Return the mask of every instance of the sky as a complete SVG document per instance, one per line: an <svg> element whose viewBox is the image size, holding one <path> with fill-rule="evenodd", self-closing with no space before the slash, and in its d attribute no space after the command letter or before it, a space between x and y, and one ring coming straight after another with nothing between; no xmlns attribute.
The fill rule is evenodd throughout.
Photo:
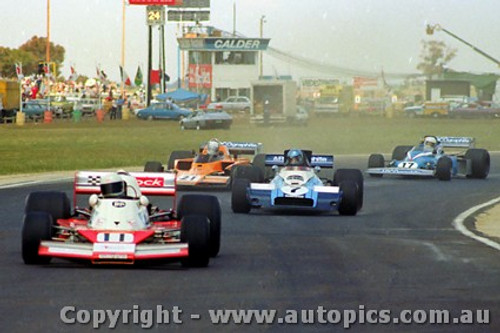
<svg viewBox="0 0 500 333"><path fill-rule="evenodd" d="M494 0L289 0L211 0L211 21L205 23L227 31L233 31L234 11L237 32L249 37L259 37L259 19L264 15L263 37L271 39L270 46L285 52L336 66L367 71L393 73L415 73L419 62L423 40L442 40L450 47L457 49L457 56L449 64L450 69L479 73L500 73L500 67L440 30L432 36L426 35L425 24L438 24L494 57L500 59L500 44L497 39L500 34L498 15L500 11L500 1ZM64 47L66 52L63 75L69 76L71 64L81 75L94 76L97 64L114 80L119 80L119 65L121 61L122 40L122 0L50 0L51 12L51 41ZM12 48L18 47L35 35L43 37L47 36L47 0L0 0L0 46ZM145 70L147 63L147 32L145 6L126 5L125 69L132 79L139 65ZM294 76L297 80L301 77L333 77L320 72L314 72L264 55L264 75L277 74ZM178 74L176 34L180 26L174 22L166 24L166 51L167 71L172 78ZM153 67L157 67L157 57L154 51ZM159 33L155 31L152 37L157 41Z"/></svg>

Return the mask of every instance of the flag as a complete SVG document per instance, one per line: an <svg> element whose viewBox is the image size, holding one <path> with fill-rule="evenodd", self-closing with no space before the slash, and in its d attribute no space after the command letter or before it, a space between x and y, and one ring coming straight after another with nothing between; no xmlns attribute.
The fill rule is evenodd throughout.
<svg viewBox="0 0 500 333"><path fill-rule="evenodd" d="M71 73L68 79L68 81L76 81L79 76L77 72L76 71L73 66L70 66L70 73Z"/></svg>
<svg viewBox="0 0 500 333"><path fill-rule="evenodd" d="M143 77L142 72L140 66L138 66L138 67L134 81L135 85L137 86L141 86L143 83Z"/></svg>
<svg viewBox="0 0 500 333"><path fill-rule="evenodd" d="M150 84L158 84L160 83L160 79L159 70L151 70L150 75Z"/></svg>
<svg viewBox="0 0 500 333"><path fill-rule="evenodd" d="M100 69L100 65L99 65L95 67L97 68L96 69L97 77L104 83L108 82L107 81L107 76L104 71L105 70Z"/></svg>
<svg viewBox="0 0 500 333"><path fill-rule="evenodd" d="M16 73L18 80L22 80L24 77L24 76L22 72L22 63L16 63L15 65L16 69Z"/></svg>
<svg viewBox="0 0 500 333"><path fill-rule="evenodd" d="M124 85L129 86L131 86L131 82L130 78L127 73L120 64L119 69L120 67L120 73L121 81Z"/></svg>

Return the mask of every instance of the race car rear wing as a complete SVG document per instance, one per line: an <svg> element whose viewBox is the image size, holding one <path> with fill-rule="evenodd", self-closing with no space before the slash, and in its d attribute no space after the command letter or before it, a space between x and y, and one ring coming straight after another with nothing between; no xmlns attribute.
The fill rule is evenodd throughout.
<svg viewBox="0 0 500 333"><path fill-rule="evenodd" d="M242 142L237 142L225 141L219 143L227 148L229 154L234 155L254 155L259 153L262 149L262 143ZM207 143L206 142L200 145L199 150L201 152L203 151Z"/></svg>
<svg viewBox="0 0 500 333"><path fill-rule="evenodd" d="M310 166L315 167L317 166L323 168L334 168L334 155L310 155ZM285 162L285 156L282 154L266 154L265 159L265 166L284 166Z"/></svg>
<svg viewBox="0 0 500 333"><path fill-rule="evenodd" d="M441 144L444 148L473 148L475 145L475 138L469 137L437 137L437 139Z"/></svg>
<svg viewBox="0 0 500 333"><path fill-rule="evenodd" d="M165 172L130 172L129 175L136 178L142 195L159 196L174 196L176 192L176 182L175 173ZM112 172L88 171L79 171L75 173L74 186L74 194L99 194L101 191L100 186L102 177L104 177Z"/></svg>

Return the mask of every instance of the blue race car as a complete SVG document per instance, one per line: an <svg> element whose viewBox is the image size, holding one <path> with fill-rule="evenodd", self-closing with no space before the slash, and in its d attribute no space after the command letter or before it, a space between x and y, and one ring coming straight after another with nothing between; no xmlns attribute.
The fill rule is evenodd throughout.
<svg viewBox="0 0 500 333"><path fill-rule="evenodd" d="M381 177L384 175L392 175L426 177L435 177L441 180L450 180L452 176L464 175L468 178L474 178L483 179L487 177L490 167L490 156L487 150L483 149L473 148L475 144L474 138L466 137L447 137L425 136L423 140L416 146L397 146L393 151L391 161L387 164L385 163L384 156L380 154L373 154L369 156L367 173L371 176L376 177ZM463 149L460 152L452 153L444 153L447 148L452 150Z"/></svg>
<svg viewBox="0 0 500 333"><path fill-rule="evenodd" d="M340 169L335 172L332 178L320 178L322 169L333 169L333 163L334 159L332 155L313 155L311 150L290 149L281 154L259 154L254 159L253 165L247 166L238 166L233 173L233 178L231 204L234 213L248 213L253 208L264 208L310 210L323 212L338 211L340 215L355 215L361 209L363 201L363 177L361 171L357 169ZM272 176L265 181L267 171L271 171Z"/></svg>

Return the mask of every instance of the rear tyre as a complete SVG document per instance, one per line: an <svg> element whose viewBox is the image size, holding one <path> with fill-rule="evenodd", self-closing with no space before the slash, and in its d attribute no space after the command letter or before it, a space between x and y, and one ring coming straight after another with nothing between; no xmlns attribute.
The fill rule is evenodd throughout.
<svg viewBox="0 0 500 333"><path fill-rule="evenodd" d="M470 159L472 167L471 174L466 177L472 178L484 179L488 176L490 168L490 156L487 150L483 149L467 149L465 156L466 159Z"/></svg>
<svg viewBox="0 0 500 333"><path fill-rule="evenodd" d="M175 160L180 159L190 158L194 156L193 155L192 151L178 150L180 151L174 151L170 154L167 166L168 170L173 170L175 165Z"/></svg>
<svg viewBox="0 0 500 333"><path fill-rule="evenodd" d="M164 168L161 162L157 161L147 161L144 168L144 172L163 172L164 170Z"/></svg>
<svg viewBox="0 0 500 333"><path fill-rule="evenodd" d="M263 180L267 180L271 177L270 173L271 169L267 167L266 166L265 164L266 154L258 154L254 156L252 163L253 166L258 168L260 169L263 176Z"/></svg>
<svg viewBox="0 0 500 333"><path fill-rule="evenodd" d="M405 145L401 145L395 147L392 153L392 160L401 160L405 159L407 154L413 147L414 146Z"/></svg>
<svg viewBox="0 0 500 333"><path fill-rule="evenodd" d="M250 203L248 199L247 191L250 184L250 181L247 179L240 179L236 178L234 182L232 187L231 198L231 208L234 213L249 213L251 209Z"/></svg>
<svg viewBox="0 0 500 333"><path fill-rule="evenodd" d="M40 256L38 253L39 246L42 240L50 240L53 233L52 229L53 223L53 219L50 213L38 211L30 211L25 214L24 217L22 232L22 256L24 263L28 265L47 264L51 261L51 257Z"/></svg>
<svg viewBox="0 0 500 333"><path fill-rule="evenodd" d="M71 208L70 201L66 193L57 191L40 191L31 193L26 197L25 204L25 213L37 211L45 212L49 214L55 222L58 219L67 219L71 217Z"/></svg>
<svg viewBox="0 0 500 333"><path fill-rule="evenodd" d="M190 215L184 217L181 221L181 242L188 244L189 256L186 258L181 260L182 265L188 267L204 267L208 266L210 258L209 247L210 249L210 233L209 226L210 222L208 221L207 217L198 215Z"/></svg>
<svg viewBox="0 0 500 333"><path fill-rule="evenodd" d="M359 202L358 201L359 195L358 186L355 182L350 180L345 180L340 185L340 190L343 192L340 204L338 208L339 214L342 215L354 216L358 211Z"/></svg>
<svg viewBox="0 0 500 333"><path fill-rule="evenodd" d="M262 183L264 180L264 176L263 172L258 166L252 165L238 165L232 169L232 175L233 181L236 179L246 179L254 183Z"/></svg>
<svg viewBox="0 0 500 333"><path fill-rule="evenodd" d="M186 194L181 197L177 209L178 218L181 219L186 216L195 215L206 216L210 222L210 236L209 255L213 257L217 256L220 250L221 236L221 210L219 200L214 196L210 195Z"/></svg>
<svg viewBox="0 0 500 333"><path fill-rule="evenodd" d="M363 176L360 170L356 169L339 169L335 172L333 182L334 186L341 186L342 183L351 181L355 183L357 187L357 197L356 201L358 205L357 209L358 211L362 208L363 204L364 190L364 181Z"/></svg>
<svg viewBox="0 0 500 333"><path fill-rule="evenodd" d="M443 156L437 161L436 170L435 174L438 179L444 181L449 181L451 178L452 161L449 157Z"/></svg>
<svg viewBox="0 0 500 333"><path fill-rule="evenodd" d="M385 165L385 160L383 155L379 154L371 154L369 157L368 164L368 168L383 168ZM380 174L370 174L371 177L381 177L384 175Z"/></svg>

